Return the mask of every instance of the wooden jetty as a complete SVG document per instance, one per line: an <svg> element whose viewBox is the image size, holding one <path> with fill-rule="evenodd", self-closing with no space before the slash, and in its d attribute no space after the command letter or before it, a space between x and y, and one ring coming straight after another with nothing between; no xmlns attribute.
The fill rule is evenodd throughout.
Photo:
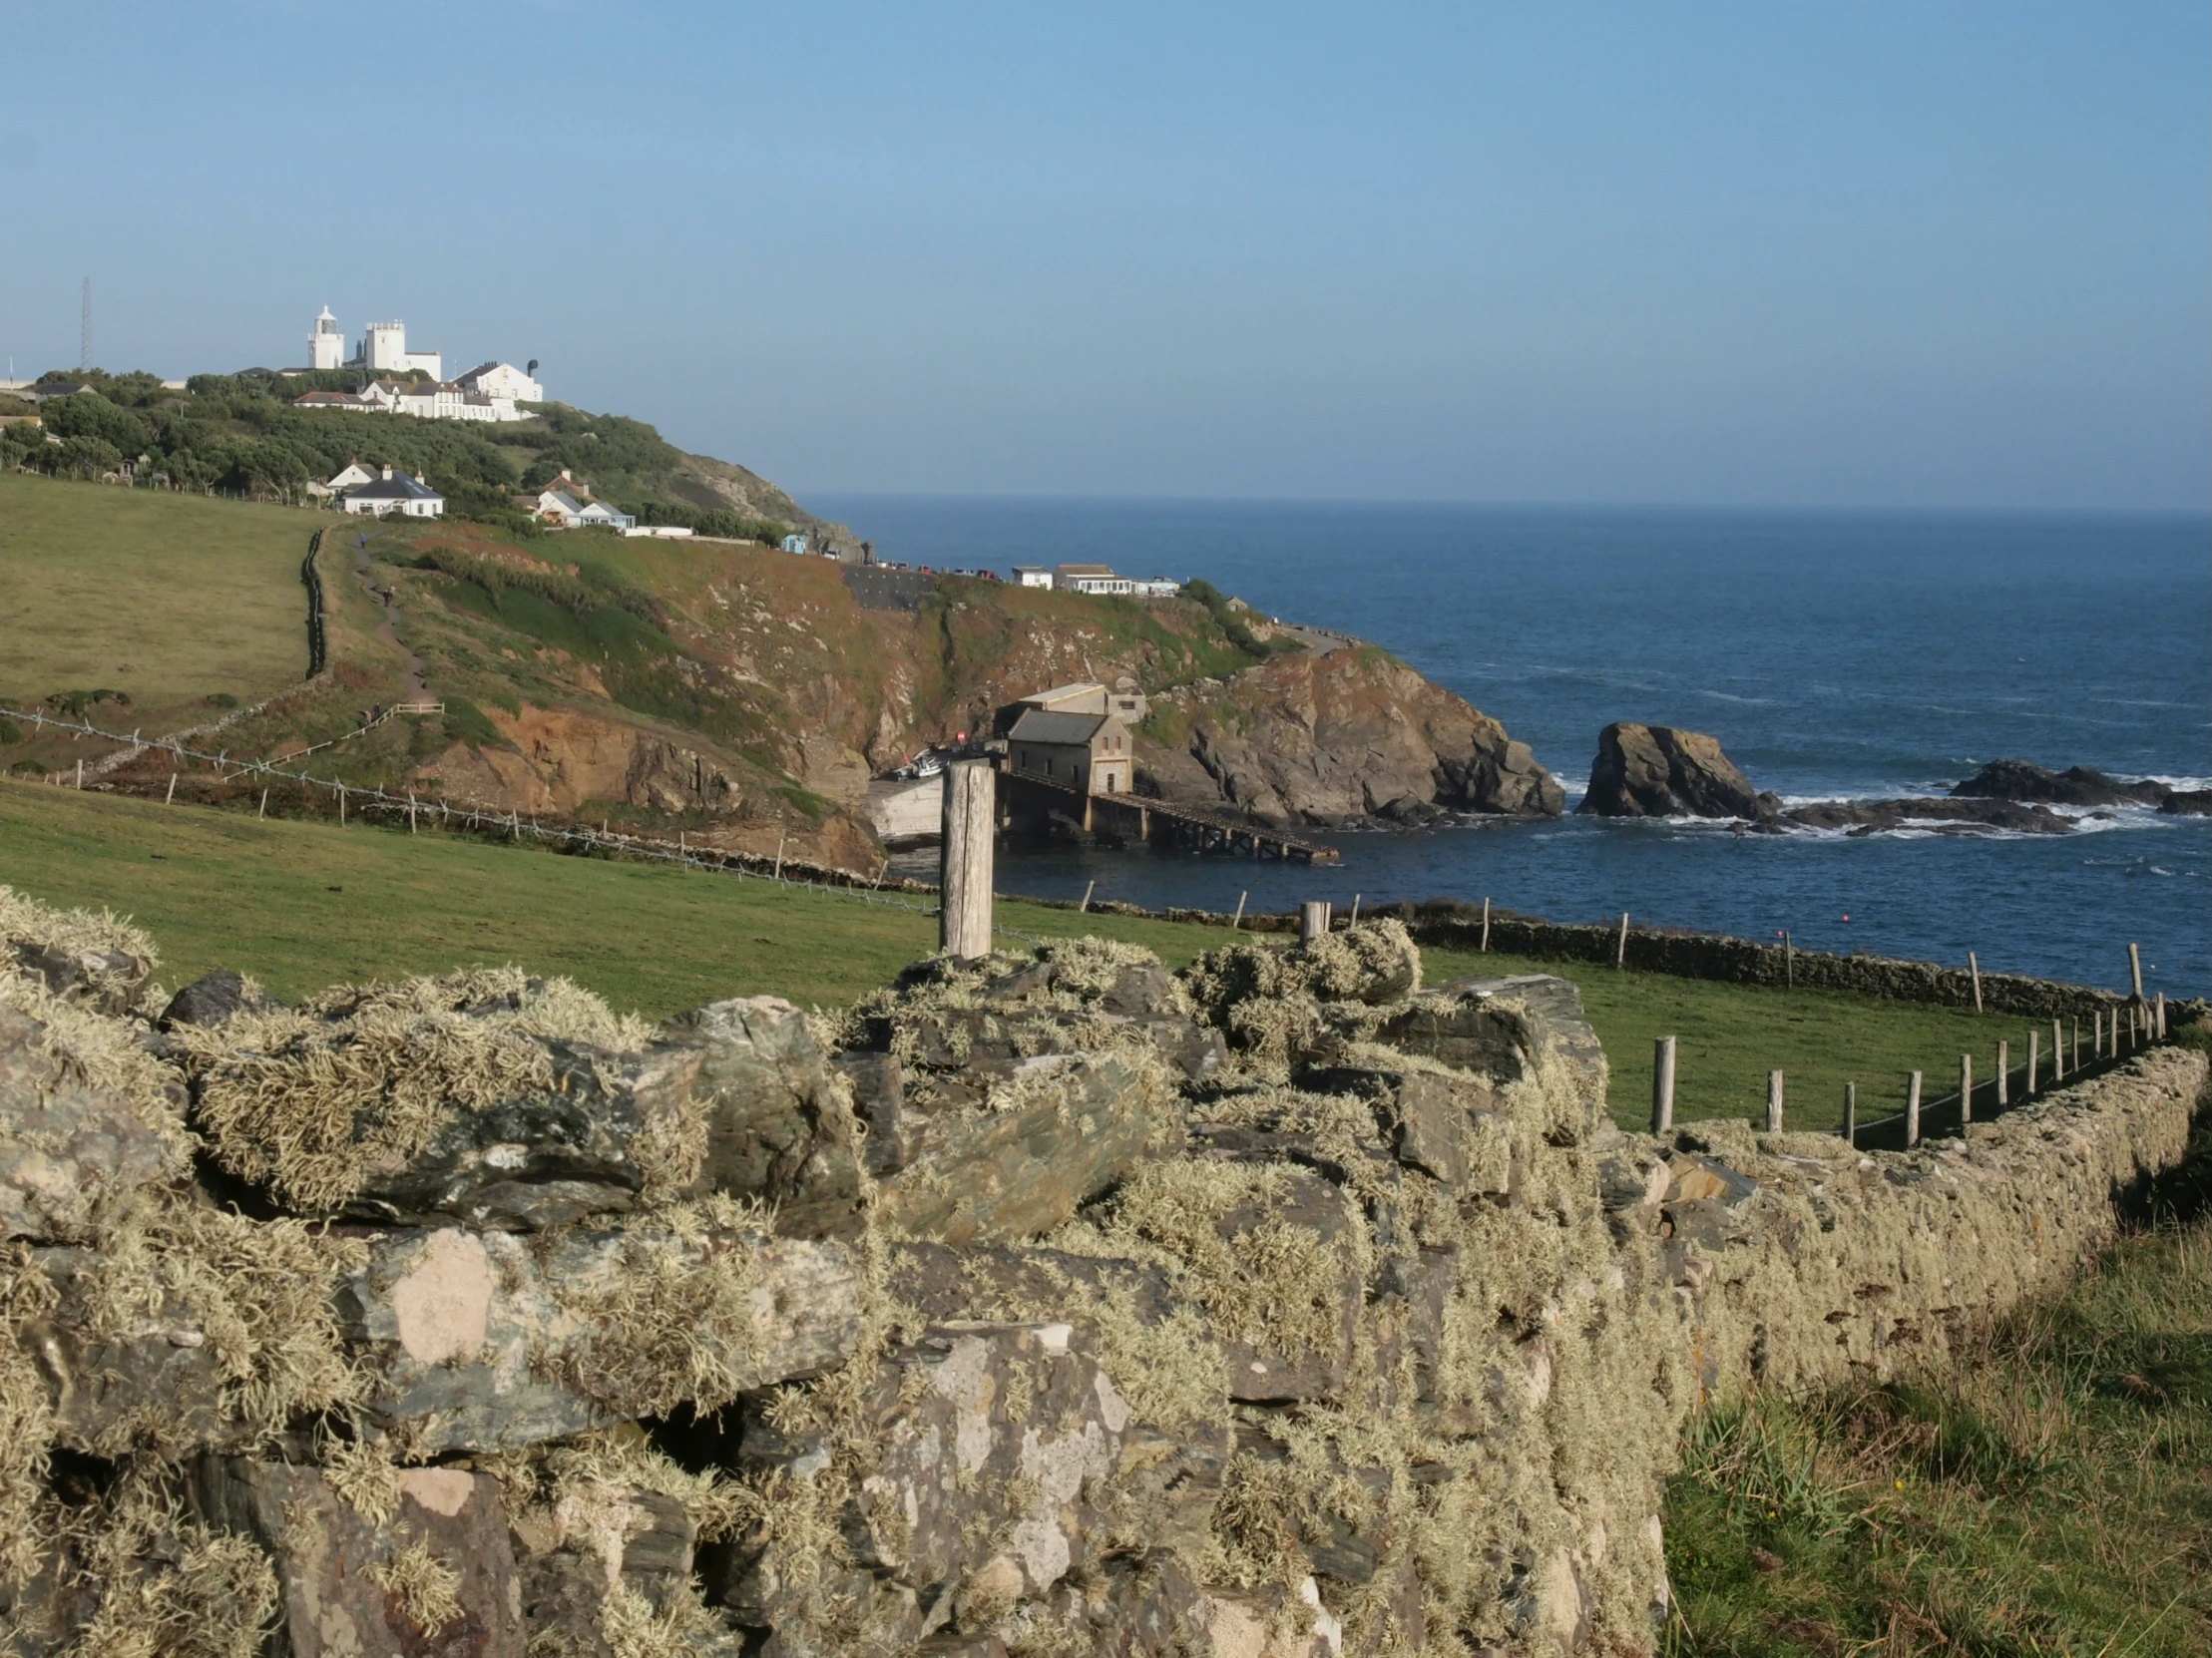
<svg viewBox="0 0 2212 1658"><path fill-rule="evenodd" d="M1207 852L1323 864L1339 862L1337 850L1280 830L1245 821L1226 812L1122 792L1088 792L1069 780L1009 766L1003 773L1009 784L1004 802L1011 813L1027 805L1038 815L1057 816L1091 834L1108 825L1131 831L1138 840L1171 839ZM1023 801L1024 790L1043 791Z"/></svg>

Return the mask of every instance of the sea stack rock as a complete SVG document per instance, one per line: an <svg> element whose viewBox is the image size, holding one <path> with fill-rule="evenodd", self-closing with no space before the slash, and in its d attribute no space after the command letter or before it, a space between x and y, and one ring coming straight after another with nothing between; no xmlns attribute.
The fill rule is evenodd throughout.
<svg viewBox="0 0 2212 1658"><path fill-rule="evenodd" d="M1668 727L1616 721L1603 729L1579 814L1633 817L1672 817L1676 816L1762 818L1772 815L1780 803L1771 795L1759 795L1710 735Z"/></svg>

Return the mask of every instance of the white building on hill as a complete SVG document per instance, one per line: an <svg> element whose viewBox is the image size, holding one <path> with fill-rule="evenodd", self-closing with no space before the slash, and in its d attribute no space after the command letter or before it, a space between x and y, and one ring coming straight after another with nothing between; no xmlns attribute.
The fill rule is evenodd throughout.
<svg viewBox="0 0 2212 1658"><path fill-rule="evenodd" d="M505 362L487 361L459 376L454 383L473 395L516 402L545 402L542 385L528 374Z"/></svg>
<svg viewBox="0 0 2212 1658"><path fill-rule="evenodd" d="M343 334L326 304L314 320L309 340L308 368L314 371L336 370L342 366L344 354Z"/></svg>
<svg viewBox="0 0 2212 1658"><path fill-rule="evenodd" d="M396 513L408 517L431 518L442 516L445 502L443 496L415 478L384 465L378 478L347 490L341 501L342 510L349 514L383 517Z"/></svg>
<svg viewBox="0 0 2212 1658"><path fill-rule="evenodd" d="M442 353L435 351L410 350L407 345L404 321L395 320L387 323L371 323L349 366L364 368L373 373L392 373L423 374L434 380L442 380Z"/></svg>

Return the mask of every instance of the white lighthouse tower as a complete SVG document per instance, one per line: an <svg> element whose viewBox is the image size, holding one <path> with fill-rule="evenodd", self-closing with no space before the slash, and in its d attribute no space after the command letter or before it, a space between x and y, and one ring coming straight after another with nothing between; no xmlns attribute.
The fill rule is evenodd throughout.
<svg viewBox="0 0 2212 1658"><path fill-rule="evenodd" d="M309 343L308 366L313 370L333 370L341 367L344 353L344 340L336 320L325 305L314 321Z"/></svg>

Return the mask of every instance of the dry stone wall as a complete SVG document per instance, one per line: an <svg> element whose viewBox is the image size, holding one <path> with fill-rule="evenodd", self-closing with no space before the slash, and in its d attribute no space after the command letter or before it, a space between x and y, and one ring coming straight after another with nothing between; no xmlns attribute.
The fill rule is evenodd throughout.
<svg viewBox="0 0 2212 1658"><path fill-rule="evenodd" d="M247 1654L1031 1654L1234 1658L1650 1652L1667 1597L1658 1500L1684 1421L1702 1402L1939 1362L1962 1335L2059 1279L2113 1231L2116 1195L2177 1157L2205 1077L2202 1054L2166 1047L1948 1142L1894 1155L1710 1124L1659 1141L1605 1119L1605 1060L1568 982L1544 975L1422 986L1419 951L1395 920L1288 949L1238 940L1172 977L1143 952L1087 940L968 967L929 961L850 1010L812 1017L768 998L720 1003L650 1028L567 986L507 972L357 989L281 1009L233 974L159 996L149 941L106 919L44 910L0 896L0 1651Z"/></svg>

